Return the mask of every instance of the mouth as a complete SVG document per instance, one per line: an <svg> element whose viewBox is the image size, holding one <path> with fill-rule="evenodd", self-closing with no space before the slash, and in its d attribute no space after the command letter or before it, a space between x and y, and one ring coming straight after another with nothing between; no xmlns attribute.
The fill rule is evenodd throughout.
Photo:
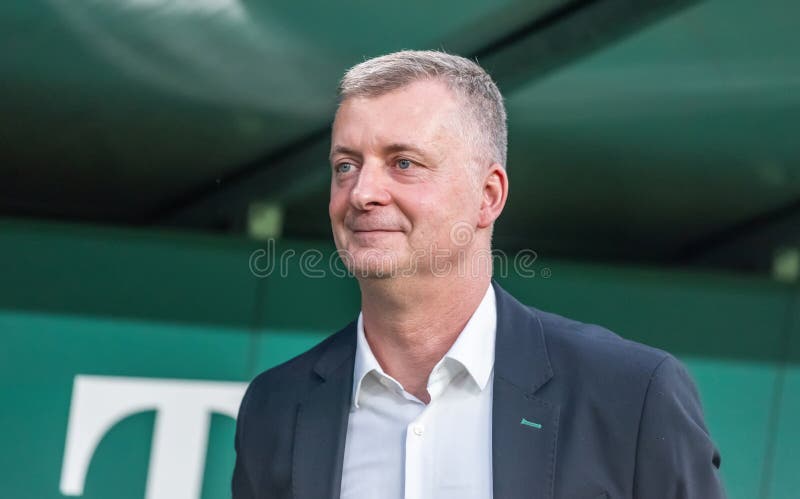
<svg viewBox="0 0 800 499"><path fill-rule="evenodd" d="M369 238L387 236L400 233L402 231L392 230L355 230L352 232L355 237L364 238Z"/></svg>
<svg viewBox="0 0 800 499"><path fill-rule="evenodd" d="M399 234L403 231L396 230L382 229L372 229L368 230L352 230L352 236L361 239L370 239L377 238L390 237L394 234Z"/></svg>

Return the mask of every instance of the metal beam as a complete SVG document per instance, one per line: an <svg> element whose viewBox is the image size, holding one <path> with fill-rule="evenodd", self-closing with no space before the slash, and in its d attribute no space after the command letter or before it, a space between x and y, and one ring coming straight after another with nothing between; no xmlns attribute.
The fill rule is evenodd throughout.
<svg viewBox="0 0 800 499"><path fill-rule="evenodd" d="M800 247L800 199L796 199L779 207L746 220L738 222L717 232L688 244L677 253L674 258L675 263L686 265L701 265L707 267L716 267L739 268L745 270L769 270L776 251L782 247Z"/></svg>
<svg viewBox="0 0 800 499"><path fill-rule="evenodd" d="M146 225L163 225L193 227L215 226L224 221L234 221L236 226L243 228L240 218L246 214L249 204L255 200L280 203L294 199L311 188L326 184L329 180L328 162L330 135L328 127L315 131L295 143L247 164L216 180L211 183L177 198L161 208L146 220Z"/></svg>

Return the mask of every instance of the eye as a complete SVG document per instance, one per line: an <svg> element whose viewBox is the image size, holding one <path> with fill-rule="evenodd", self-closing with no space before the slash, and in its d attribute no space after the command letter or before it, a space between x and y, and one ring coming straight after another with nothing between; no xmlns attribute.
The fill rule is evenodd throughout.
<svg viewBox="0 0 800 499"><path fill-rule="evenodd" d="M353 166L351 163L344 162L337 165L336 164L335 171L338 173L347 173L352 170Z"/></svg>
<svg viewBox="0 0 800 499"><path fill-rule="evenodd" d="M412 167L412 163L410 160L406 159L399 159L397 162L397 166L402 170L406 170Z"/></svg>

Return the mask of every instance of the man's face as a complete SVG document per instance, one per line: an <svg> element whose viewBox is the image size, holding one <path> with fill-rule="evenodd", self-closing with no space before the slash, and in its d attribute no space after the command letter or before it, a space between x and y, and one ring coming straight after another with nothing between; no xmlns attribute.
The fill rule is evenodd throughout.
<svg viewBox="0 0 800 499"><path fill-rule="evenodd" d="M359 278L384 277L394 274L438 274L470 246L477 223L482 191L476 179L471 148L464 142L455 125L460 109L457 101L445 84L435 81L420 81L377 97L368 98L356 97L345 100L338 110L333 126L331 156L332 174L329 210L335 243L348 266Z"/></svg>

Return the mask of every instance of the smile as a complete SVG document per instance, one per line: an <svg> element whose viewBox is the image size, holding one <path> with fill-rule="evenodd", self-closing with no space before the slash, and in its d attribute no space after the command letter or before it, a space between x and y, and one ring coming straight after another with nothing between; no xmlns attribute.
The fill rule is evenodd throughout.
<svg viewBox="0 0 800 499"><path fill-rule="evenodd" d="M399 233L402 231L390 230L370 230L368 231L353 231L353 234L359 236L367 236L365 237L373 236L378 236Z"/></svg>
<svg viewBox="0 0 800 499"><path fill-rule="evenodd" d="M359 238L367 238L369 239L386 236L393 234L398 234L402 231L394 230L362 230L360 231L353 231L353 236Z"/></svg>

